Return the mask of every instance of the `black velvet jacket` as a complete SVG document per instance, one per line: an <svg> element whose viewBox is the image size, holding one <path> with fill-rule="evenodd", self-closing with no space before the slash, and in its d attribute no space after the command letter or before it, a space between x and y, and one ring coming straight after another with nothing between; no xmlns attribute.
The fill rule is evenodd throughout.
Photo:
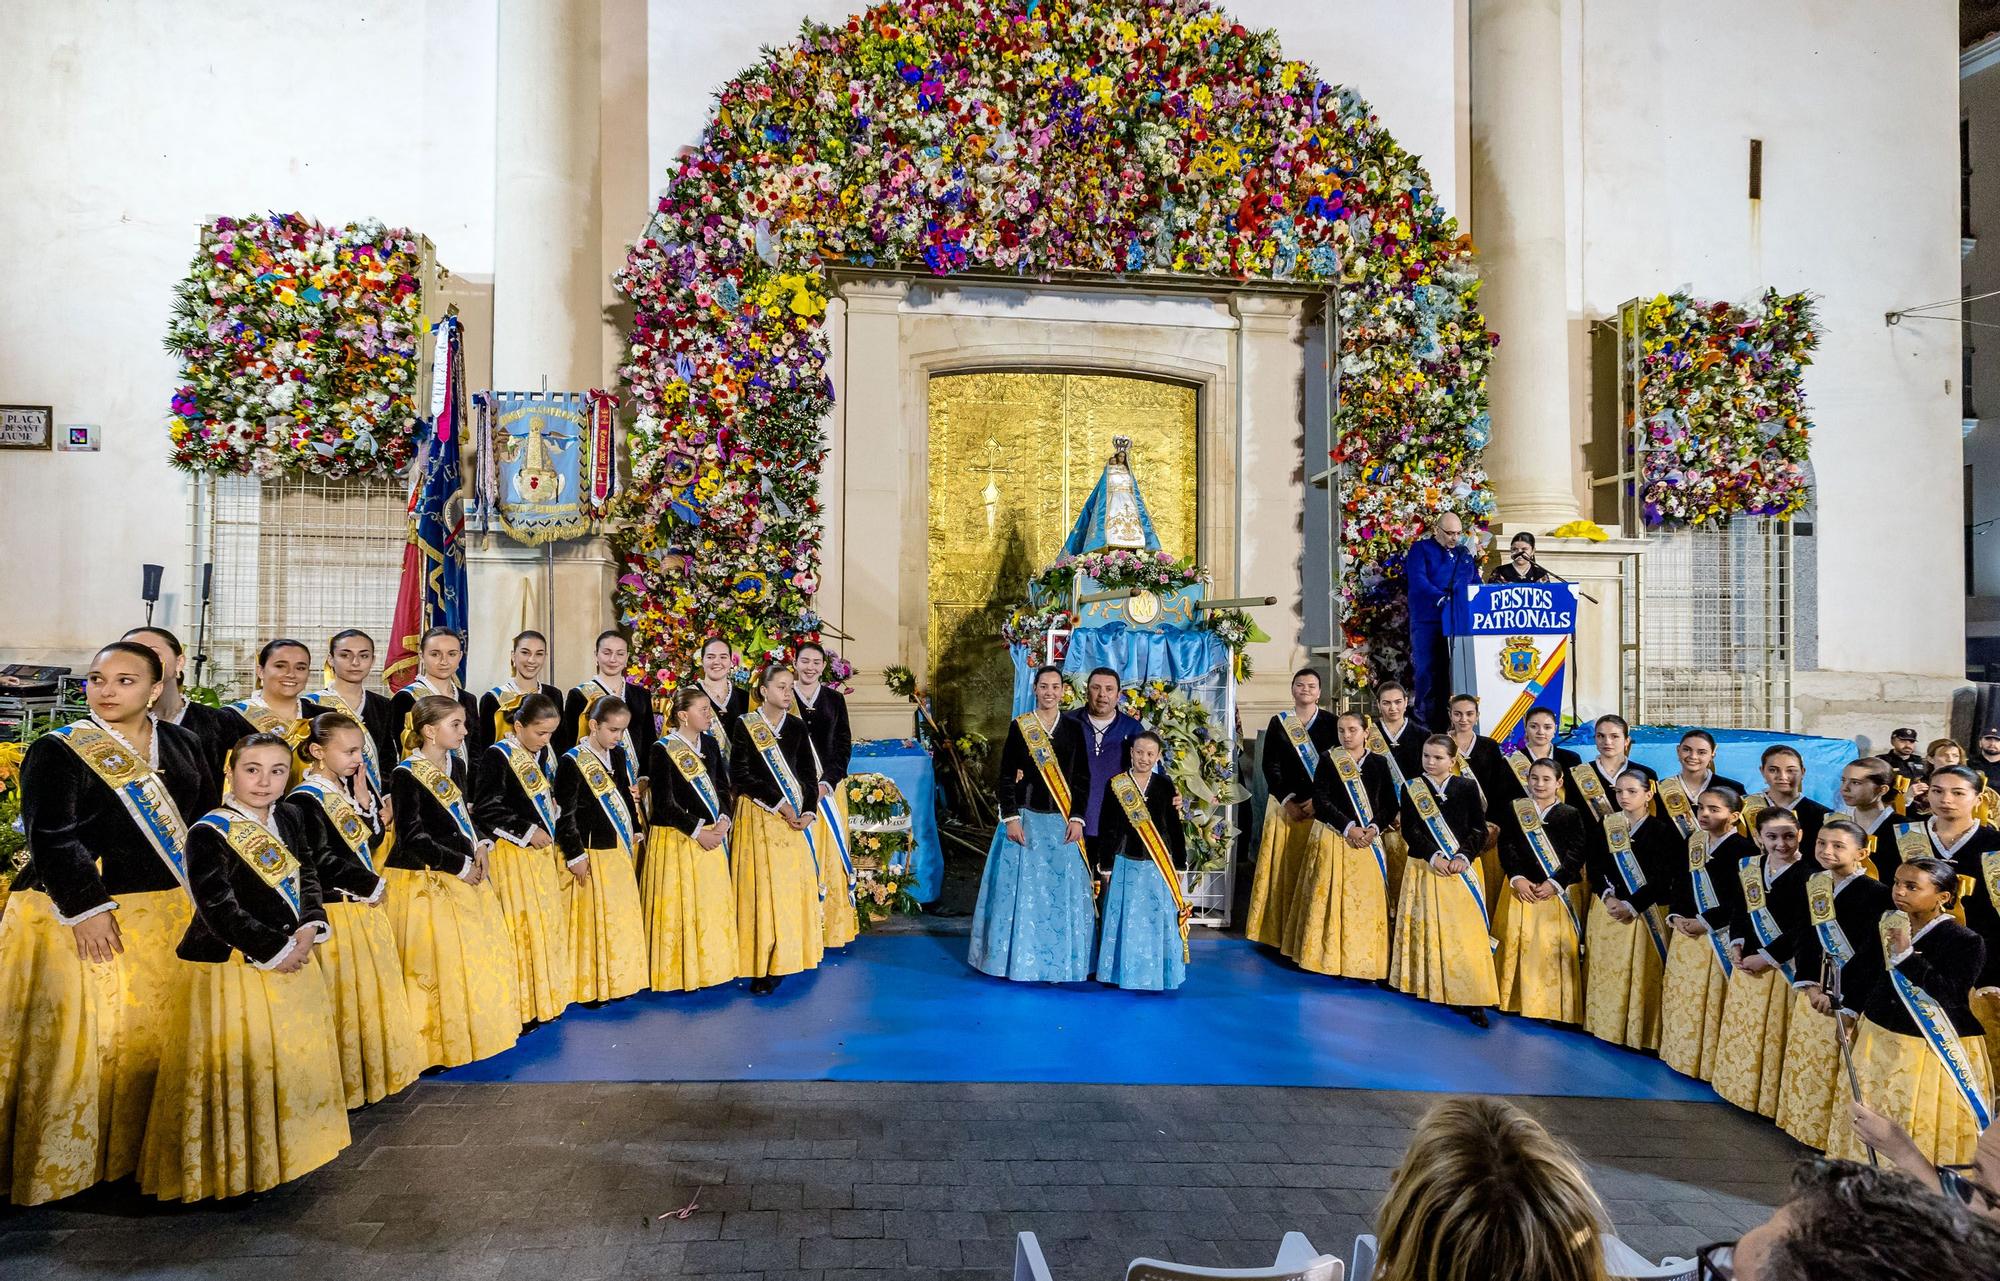
<svg viewBox="0 0 2000 1281"><path fill-rule="evenodd" d="M631 766L638 770L649 759L651 746L660 735L651 692L628 680L618 695L632 713L626 730L632 745ZM589 731L588 712L591 705L603 695L596 682L604 678L594 677L570 690L562 703L563 717L550 746L557 757L584 740Z"/></svg>
<svg viewBox="0 0 2000 1281"><path fill-rule="evenodd" d="M837 784L848 776L850 767L852 744L851 726L844 696L837 691L822 685L813 704L809 707L795 697L795 709L806 723L816 751L824 783Z"/></svg>
<svg viewBox="0 0 2000 1281"><path fill-rule="evenodd" d="M1004 820L1026 809L1049 813L1062 812L1031 755L1019 725L1010 723L1001 754L1000 773L996 789L999 815ZM1064 817L1082 818L1086 812L1089 787L1089 766L1082 732L1074 720L1060 715L1050 736L1058 767L1069 788L1071 804Z"/></svg>
<svg viewBox="0 0 2000 1281"><path fill-rule="evenodd" d="M486 750L475 773L472 812L475 825L481 836L490 839L512 839L524 843L532 828L543 828L553 841L555 836L515 771L503 746L496 744Z"/></svg>
<svg viewBox="0 0 2000 1281"><path fill-rule="evenodd" d="M215 776L219 788L226 754L241 735L241 718L237 714L201 704L185 703L176 726L188 731L197 739L201 755L211 773Z"/></svg>
<svg viewBox="0 0 2000 1281"><path fill-rule="evenodd" d="M472 724L468 747L476 758L484 755L485 750L507 735L511 728L499 696L492 689L479 696L477 718ZM548 683L541 683L528 692L539 693L549 698L560 715L565 705L565 697L561 690ZM544 753L547 762L552 768L557 754L553 740Z"/></svg>
<svg viewBox="0 0 2000 1281"><path fill-rule="evenodd" d="M371 689L363 689L359 718L376 754L376 760L382 774L382 787L387 790L389 773L406 754L400 744L401 722L389 698ZM312 715L335 711L351 714L344 709L333 706L327 701L326 692L323 688L307 698L313 705Z"/></svg>
<svg viewBox="0 0 2000 1281"><path fill-rule="evenodd" d="M1316 818L1340 836L1350 826L1361 822L1339 776L1331 748L1322 754L1314 781L1313 804ZM1387 758L1370 751L1360 759L1361 787L1371 812L1371 823L1385 832L1394 829L1400 820L1399 801Z"/></svg>
<svg viewBox="0 0 2000 1281"><path fill-rule="evenodd" d="M1885 960L1878 938L1881 915L1893 909L1892 895L1887 885L1861 874L1836 888L1834 900L1835 921L1847 940L1855 956L1840 968L1840 1008L1858 1012L1866 1009L1869 998L1885 974ZM1823 946L1809 916L1794 964L1796 979L1801 982L1823 983L1825 955Z"/></svg>
<svg viewBox="0 0 2000 1281"><path fill-rule="evenodd" d="M311 863L323 897L367 901L374 898L381 886L381 878L352 851L319 800L309 793L295 790L276 807L290 818L290 829L298 834L296 842L287 842L295 855L303 862ZM370 861L381 840L380 826L368 815L361 814L356 810L370 838Z"/></svg>
<svg viewBox="0 0 2000 1281"><path fill-rule="evenodd" d="M731 791L736 798L749 800L774 810L785 800L779 785L754 746L741 716L729 721ZM818 775L815 771L805 723L798 717L787 715L776 730L781 754L790 766L799 788L805 812L817 804Z"/></svg>
<svg viewBox="0 0 2000 1281"><path fill-rule="evenodd" d="M30 853L12 888L47 891L61 919L71 921L114 900L118 894L178 890L181 884L130 816L122 801L69 746L50 735L31 744L21 764L22 822ZM155 723L159 770L170 798L184 819L199 818L220 801L219 789L196 735L178 725Z"/></svg>
<svg viewBox="0 0 2000 1281"><path fill-rule="evenodd" d="M1549 879L1564 887L1576 884L1582 875L1586 861L1585 825L1581 813L1557 800L1542 817L1542 826L1559 864L1558 873L1550 879L1533 852L1511 801L1496 819L1501 830L1498 852L1504 879L1521 876L1536 886Z"/></svg>
<svg viewBox="0 0 2000 1281"><path fill-rule="evenodd" d="M465 836L441 800L408 769L400 764L390 776L395 841L387 864L393 868L418 871L433 870L461 877L472 867L475 853L474 843ZM449 774L463 797L466 781L465 766L454 758L448 758ZM470 817L470 802L465 800L466 812Z"/></svg>
<svg viewBox="0 0 2000 1281"><path fill-rule="evenodd" d="M1422 772L1422 746L1430 732L1413 718L1405 717L1399 737L1391 738L1379 719L1371 718L1370 725L1381 732L1392 756L1406 779L1412 779Z"/></svg>
<svg viewBox="0 0 2000 1281"><path fill-rule="evenodd" d="M319 885L311 860L300 855L301 838L294 814L275 807L269 829L298 859L299 911L295 914L281 892L265 882L216 829L195 825L189 836L190 887L196 913L175 952L184 961L222 964L238 951L253 963L267 963L279 955L301 924L318 924L324 938L327 924ZM235 810L224 810L234 821L246 821Z"/></svg>
<svg viewBox="0 0 2000 1281"><path fill-rule="evenodd" d="M1281 802L1289 798L1310 802L1315 792L1315 775L1308 772L1284 727L1282 714L1272 716L1265 734L1261 765L1261 773L1270 797ZM1306 726L1306 736L1322 758L1338 743L1336 714L1320 708Z"/></svg>
<svg viewBox="0 0 2000 1281"><path fill-rule="evenodd" d="M1460 857L1478 858L1485 841L1485 816L1478 787L1472 779L1453 774L1446 780L1439 808L1445 823L1458 842ZM1439 845L1415 807L1409 793L1419 786L1430 786L1430 779L1413 775L1401 801L1401 829L1410 858L1426 861L1440 852Z"/></svg>
<svg viewBox="0 0 2000 1281"><path fill-rule="evenodd" d="M1763 950L1780 963L1790 963L1803 943L1802 933L1810 929L1810 910L1807 898L1808 882L1811 874L1820 870L1815 860L1801 856L1766 887L1766 906L1778 926L1780 937L1766 946L1760 943L1750 920L1747 902L1741 893L1741 864L1732 873L1737 879L1739 895L1729 923L1730 935L1745 956ZM1760 854L1756 873L1763 876L1763 858Z"/></svg>
<svg viewBox="0 0 2000 1281"><path fill-rule="evenodd" d="M670 755L664 736L655 746L649 764L652 827L669 827L691 837L701 827L710 825L715 821L692 784L681 776ZM730 818L734 801L729 766L713 734L699 734L699 753L721 809L720 818Z"/></svg>
<svg viewBox="0 0 2000 1281"><path fill-rule="evenodd" d="M1741 859L1760 854L1758 850L1747 838L1732 832L1709 854L1705 867L1715 891L1718 907L1704 913L1697 912L1694 882L1687 852L1691 838L1679 842L1683 870L1675 882L1672 896L1668 901L1670 915L1691 919L1699 915L1715 931L1726 931L1737 913L1742 910L1742 893L1738 870ZM1697 834L1708 837L1697 829Z"/></svg>
<svg viewBox="0 0 2000 1281"><path fill-rule="evenodd" d="M594 849L619 850L621 842L618 830L599 799L589 786L574 753L589 753L591 749L586 744L562 756L557 763L554 791L559 810L555 838L566 860L574 861ZM645 836L633 794L624 781L626 767L623 746L615 746L608 771L614 788L625 804L633 855L636 859Z"/></svg>
<svg viewBox="0 0 2000 1281"><path fill-rule="evenodd" d="M1100 870L1109 870L1117 857L1151 862L1151 855L1112 789L1115 776L1106 785L1101 805L1099 835L1088 842L1089 853ZM1182 819L1174 804L1178 791L1170 778L1157 771L1148 777L1144 793L1146 809L1176 868L1186 865L1185 831Z"/></svg>
<svg viewBox="0 0 2000 1281"><path fill-rule="evenodd" d="M1985 1029L1969 1009L1969 994L1986 961L1986 944L1976 933L1946 916L1913 942L1912 951L1895 970L1929 994L1945 1011L1954 1030L1962 1037L1983 1035ZM1885 1030L1907 1036L1919 1036L1918 1028L1897 992L1895 984L1886 978L1872 986L1863 1009L1865 1017ZM1871 946L1880 952L1879 922L1868 940L1852 940L1858 952Z"/></svg>
<svg viewBox="0 0 2000 1281"><path fill-rule="evenodd" d="M1650 814L1631 833L1632 850L1646 883L1635 891L1626 882L1612 858L1603 823L1609 819L1587 827L1586 865L1593 897L1607 892L1639 912L1673 901L1679 883L1687 874L1686 843L1668 818Z"/></svg>
<svg viewBox="0 0 2000 1281"><path fill-rule="evenodd" d="M463 762L470 776L476 776L480 754L477 748L480 721L477 699L461 686L456 693L456 700L465 712L468 735L462 748L454 756L463 755ZM409 731L412 713L416 702L420 697L432 696L432 691L420 681L414 681L392 696L391 721L397 741L402 742ZM398 750L385 759L385 766L404 757L408 751Z"/></svg>

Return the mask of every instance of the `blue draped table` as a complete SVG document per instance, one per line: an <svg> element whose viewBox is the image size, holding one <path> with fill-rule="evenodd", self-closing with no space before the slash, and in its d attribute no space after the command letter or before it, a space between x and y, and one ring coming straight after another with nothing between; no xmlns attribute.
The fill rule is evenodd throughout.
<svg viewBox="0 0 2000 1281"><path fill-rule="evenodd" d="M934 766L930 754L912 739L859 741L852 746L849 774L880 773L895 782L911 808L913 848L909 856L918 876L912 893L920 902L931 903L941 897L943 876L943 859L936 814L936 787Z"/></svg>
<svg viewBox="0 0 2000 1281"><path fill-rule="evenodd" d="M1833 808L1840 808L1838 789L1842 769L1859 755L1853 741L1762 730L1712 729L1717 746L1712 769L1719 774L1739 780L1752 793L1764 790L1760 757L1765 748L1781 744L1797 749L1806 768L1802 795ZM1676 746L1688 727L1640 726L1633 729L1630 758L1653 769L1663 777L1680 773ZM1593 732L1587 724L1561 743L1589 762L1596 757Z"/></svg>

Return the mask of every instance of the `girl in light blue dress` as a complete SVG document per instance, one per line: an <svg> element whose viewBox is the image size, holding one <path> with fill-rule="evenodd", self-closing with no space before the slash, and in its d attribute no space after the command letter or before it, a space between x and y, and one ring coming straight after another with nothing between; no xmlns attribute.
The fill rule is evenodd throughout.
<svg viewBox="0 0 2000 1281"><path fill-rule="evenodd" d="M1163 741L1149 730L1130 739L1130 767L1110 779L1100 811L1099 836L1092 841L1092 851L1100 867L1111 867L1111 878L1105 894L1097 980L1131 990L1162 991L1179 988L1186 975L1185 907L1179 872L1185 861L1185 834L1181 817L1182 801L1170 777L1154 771L1163 754Z"/></svg>

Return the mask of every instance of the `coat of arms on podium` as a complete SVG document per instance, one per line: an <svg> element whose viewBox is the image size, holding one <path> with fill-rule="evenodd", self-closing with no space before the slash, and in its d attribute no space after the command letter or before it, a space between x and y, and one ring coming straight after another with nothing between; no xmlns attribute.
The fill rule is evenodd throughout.
<svg viewBox="0 0 2000 1281"><path fill-rule="evenodd" d="M1533 679L1540 666L1542 656L1530 636L1512 636L1507 639L1499 654L1500 673L1507 681L1525 683Z"/></svg>

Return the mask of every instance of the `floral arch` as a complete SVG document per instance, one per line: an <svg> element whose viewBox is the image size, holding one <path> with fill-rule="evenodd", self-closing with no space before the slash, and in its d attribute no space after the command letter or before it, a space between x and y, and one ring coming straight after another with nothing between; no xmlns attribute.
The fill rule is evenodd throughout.
<svg viewBox="0 0 2000 1281"><path fill-rule="evenodd" d="M725 84L699 145L681 158L617 281L637 314L622 373L636 410L619 605L643 682L665 688L691 670L701 638L718 633L751 655L817 631L818 475L831 396L822 328L829 265L860 265L959 273L1278 280L1337 284L1342 394L1337 416L1346 551L1344 674L1352 683L1401 668L1401 551L1440 502L1479 515L1492 507L1479 455L1488 435L1484 380L1494 341L1479 313L1471 246L1438 202L1423 166L1390 137L1357 94L1284 57L1274 33L1249 31L1203 0L888 0L834 27L815 23Z"/></svg>

